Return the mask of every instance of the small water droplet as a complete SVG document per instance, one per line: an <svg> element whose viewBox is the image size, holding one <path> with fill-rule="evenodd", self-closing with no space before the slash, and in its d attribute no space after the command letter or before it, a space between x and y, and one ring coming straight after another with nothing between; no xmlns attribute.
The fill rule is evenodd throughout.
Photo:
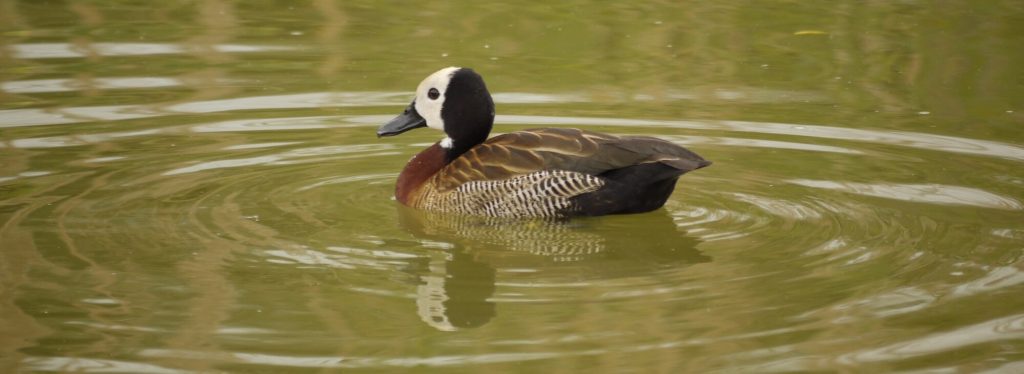
<svg viewBox="0 0 1024 374"><path fill-rule="evenodd" d="M297 36L299 36L304 34L304 32L300 31L292 31L291 30L290 35Z"/></svg>
<svg viewBox="0 0 1024 374"><path fill-rule="evenodd" d="M928 115L931 113L928 111L919 111L918 114L923 115Z"/></svg>
<svg viewBox="0 0 1024 374"><path fill-rule="evenodd" d="M442 52L441 57L448 57L449 54L447 53L443 53Z"/></svg>

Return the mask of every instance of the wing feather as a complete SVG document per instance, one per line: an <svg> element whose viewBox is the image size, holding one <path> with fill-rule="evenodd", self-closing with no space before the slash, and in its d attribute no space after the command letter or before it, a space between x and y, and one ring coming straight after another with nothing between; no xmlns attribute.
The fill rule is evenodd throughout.
<svg viewBox="0 0 1024 374"><path fill-rule="evenodd" d="M442 190L450 190L472 181L503 180L544 170L562 170L591 175L598 175L607 171L647 162L660 162L685 172L707 165L707 161L686 149L667 141L651 137L635 136L622 137L568 128L545 128L513 132L494 137L467 152L440 171L438 181Z"/></svg>

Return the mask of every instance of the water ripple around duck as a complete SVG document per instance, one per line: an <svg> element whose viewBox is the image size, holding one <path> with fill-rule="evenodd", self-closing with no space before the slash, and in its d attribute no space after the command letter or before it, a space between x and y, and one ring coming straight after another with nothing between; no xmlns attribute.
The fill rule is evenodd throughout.
<svg viewBox="0 0 1024 374"><path fill-rule="evenodd" d="M408 139L377 141L370 126L388 115L317 115L180 123L176 115L217 110L244 110L270 103L289 109L309 108L343 96L318 94L176 104L158 111L108 110L62 110L54 122L32 114L12 126L92 121L71 112L113 120L160 118L173 124L142 129L5 139L1 145L14 154L31 157L30 152L70 152L80 160L61 168L21 170L0 177L0 184L35 187L63 179L71 196L63 201L30 196L19 197L29 217L51 211L47 204L56 203L61 219L54 231L74 243L84 230L107 237L102 244L134 247L163 237L162 248L176 253L167 260L182 271L190 288L233 286L240 300L253 287L263 287L264 299L239 301L235 307L252 314L280 308L336 322L332 309L345 310L344 301L391 306L380 315L402 327L456 332L512 323L516 314L550 310L547 337L580 319L594 325L621 326L601 332L622 337L622 342L597 350L576 349L577 345L603 341L602 334L579 334L571 341L544 341L545 351L520 350L513 335L491 343L486 337L467 338L471 345L494 343L501 353L428 357L297 357L234 352L229 356L175 349L146 349L141 355L289 367L360 368L457 365L676 349L721 341L742 342L770 337L791 337L879 319L914 316L949 301L1009 292L1024 283L1015 264L997 266L955 260L931 247L965 231L954 218L971 208L1005 219L1023 210L1018 187L1004 170L1024 160L1018 145L943 136L808 125L696 120L672 121L503 115L498 119L504 131L522 126L577 126L624 134L656 135L697 150L716 165L683 177L667 208L650 214L556 221L506 221L431 215L402 209L391 197L396 173L409 156L433 140L435 134L410 135ZM850 352L826 367L913 357L976 343L999 342L1017 335L1013 316L941 334ZM648 310L670 309L675 312L651 317L693 334L687 339L659 335L657 331L633 331L587 305L641 314ZM733 353L732 357L758 368L779 367L822 368L821 361L773 361L803 347L799 344ZM905 173L952 156L977 158L971 165L950 165L952 172L972 170L973 181L958 181L931 174L929 183L907 182ZM114 360L33 357L25 365L42 370L53 367L161 371ZM897 276L921 277L936 271L963 275L962 283L870 283L881 265ZM788 315L756 333L734 327L727 321L751 319L767 311ZM167 329L159 325L129 325L72 321L106 335L127 329L140 333ZM978 243L1019 240L1020 231L1008 221ZM123 298L104 291L83 299L95 307L127 307ZM773 284L803 289L824 302L810 309ZM399 95L384 93L351 106L392 105ZM93 260L102 254L85 251L75 254L99 272L113 270ZM275 336L287 327L233 326ZM874 291L861 295L844 294L867 281ZM253 284L238 283L222 274L225 267ZM560 100L552 97L511 96L507 100ZM558 309L581 306L577 315L559 314ZM786 168L792 158L812 158L801 165ZM251 339L221 330L223 339ZM711 320L713 329L689 322ZM869 169L871 179L851 179ZM310 330L312 340L331 338ZM977 180L998 180L998 189ZM959 342L949 336L976 336ZM369 345L385 347L386 339Z"/></svg>

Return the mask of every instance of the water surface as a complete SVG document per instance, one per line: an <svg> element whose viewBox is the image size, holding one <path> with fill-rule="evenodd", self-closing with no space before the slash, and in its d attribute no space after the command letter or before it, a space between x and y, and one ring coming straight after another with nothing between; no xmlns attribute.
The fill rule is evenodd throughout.
<svg viewBox="0 0 1024 374"><path fill-rule="evenodd" d="M1024 9L1017 2L782 3L753 5L739 2L634 5L421 3L416 6L317 1L307 3L206 1L197 3L0 1L0 372L301 372L334 369L544 372L1024 371L1024 83ZM716 164L685 176L664 208L652 213L568 220L507 222L428 214L403 208L392 199L394 179L407 159L442 136L426 129L377 140L374 129L406 106L418 81L448 65L471 66L484 75L498 105L497 133L535 127L575 127L618 134L658 136L693 149Z"/></svg>

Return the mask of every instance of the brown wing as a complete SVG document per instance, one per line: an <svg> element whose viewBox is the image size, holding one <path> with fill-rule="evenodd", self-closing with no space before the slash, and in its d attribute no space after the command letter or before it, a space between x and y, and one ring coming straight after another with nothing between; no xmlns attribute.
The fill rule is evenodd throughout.
<svg viewBox="0 0 1024 374"><path fill-rule="evenodd" d="M500 180L544 170L562 170L597 175L606 171L646 162L662 162L685 172L708 164L702 158L684 148L660 139L648 137L621 137L576 129L558 128L546 128L514 132L494 137L467 152L441 170L438 181L442 190L452 189L470 181Z"/></svg>

